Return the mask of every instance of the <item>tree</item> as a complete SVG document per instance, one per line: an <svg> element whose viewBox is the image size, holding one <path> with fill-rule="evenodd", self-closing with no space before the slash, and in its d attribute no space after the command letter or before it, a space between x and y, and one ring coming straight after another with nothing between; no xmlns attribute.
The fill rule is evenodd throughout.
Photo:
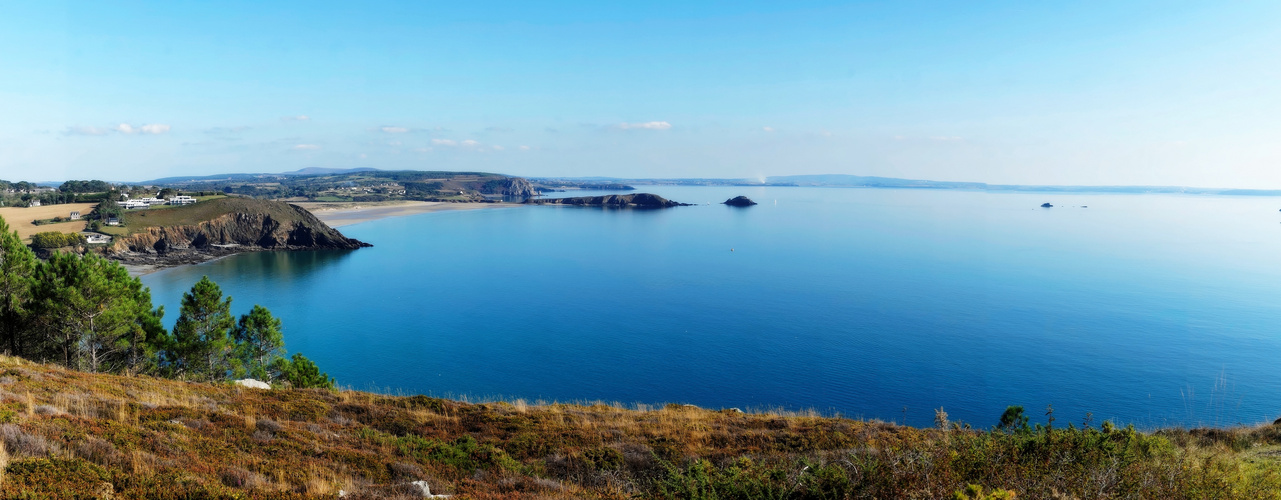
<svg viewBox="0 0 1281 500"><path fill-rule="evenodd" d="M229 334L235 324L230 311L231 297L223 298L219 286L205 276L195 284L190 292L184 293L177 321L173 331L173 343L169 353L169 362L175 376L196 378L200 380L213 381L225 379L230 368L229 359L233 345Z"/></svg>
<svg viewBox="0 0 1281 500"><path fill-rule="evenodd" d="M1024 415L1024 410L1023 406L1014 405L1008 406L1001 416L996 429L1000 430L1013 432L1030 430L1028 422L1029 418Z"/></svg>
<svg viewBox="0 0 1281 500"><path fill-rule="evenodd" d="M275 371L276 360L283 359L284 345L281 321L273 316L268 309L256 304L249 314L241 316L232 336L236 345L234 355L237 365L234 370L235 377L249 376L259 380L269 381L273 379L271 372Z"/></svg>
<svg viewBox="0 0 1281 500"><path fill-rule="evenodd" d="M334 379L326 374L321 372L316 364L300 353L295 353L291 360L279 359L276 363L281 374L281 379L288 382L295 388L318 388L331 389L335 387Z"/></svg>
<svg viewBox="0 0 1281 500"><path fill-rule="evenodd" d="M92 372L115 372L134 369L142 361L138 352L155 352L155 343L164 341L153 332L158 321L154 316L162 311L152 310L149 290L142 285L139 279L129 276L127 270L118 264L91 253L82 257L73 253L57 253L37 268L34 293L39 323L46 335L42 344L37 343L35 353L44 358L59 358L65 366Z"/></svg>
<svg viewBox="0 0 1281 500"><path fill-rule="evenodd" d="M2 330L7 352L12 355L22 355L20 336L21 323L31 296L31 291L36 264L36 258L29 248L23 245L15 230L11 231L4 219L0 217L0 321L3 325Z"/></svg>

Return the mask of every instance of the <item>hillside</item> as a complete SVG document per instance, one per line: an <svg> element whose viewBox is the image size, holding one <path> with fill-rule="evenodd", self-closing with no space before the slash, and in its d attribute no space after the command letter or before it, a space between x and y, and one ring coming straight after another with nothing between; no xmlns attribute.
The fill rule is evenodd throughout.
<svg viewBox="0 0 1281 500"><path fill-rule="evenodd" d="M175 187L191 190L212 190L259 198L320 202L371 202L404 200L458 202L476 202L494 198L534 196L536 188L525 179L498 174L478 172L410 171L388 171L368 169L337 170L323 169L305 169L295 172L276 174L232 174L197 177L177 177L153 180L149 184Z"/></svg>
<svg viewBox="0 0 1281 500"><path fill-rule="evenodd" d="M305 209L282 202L246 198L224 197L205 201L192 205L157 208L123 212L122 226L103 229L117 236L109 251L110 257L130 263L155 264L161 265L191 262L229 253L260 250L354 249L369 245L347 237L322 222Z"/></svg>
<svg viewBox="0 0 1281 500"><path fill-rule="evenodd" d="M1012 490L1024 498L1275 498L1281 490L1277 458L1281 429L1275 426L1229 430L1164 431L1150 435L1109 426L1085 431L1062 429L993 433L940 423L943 429L916 429L883 423L803 415L749 414L673 405L630 410L610 405L528 405L523 402L475 404L417 396L397 397L350 391L258 389L78 372L0 356L0 434L4 475L0 495L6 498L336 498L414 498L407 483L426 480L433 493L476 498L943 498L972 484Z"/></svg>

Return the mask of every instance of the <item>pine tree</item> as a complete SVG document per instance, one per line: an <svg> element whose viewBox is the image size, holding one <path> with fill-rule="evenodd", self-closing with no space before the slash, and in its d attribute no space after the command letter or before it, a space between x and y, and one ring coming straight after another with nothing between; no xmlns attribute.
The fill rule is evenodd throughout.
<svg viewBox="0 0 1281 500"><path fill-rule="evenodd" d="M10 355L23 355L22 324L27 307L31 298L33 281L36 265L36 258L30 249L23 245L16 231L12 231L4 219L0 217L0 332L4 337L5 348Z"/></svg>
<svg viewBox="0 0 1281 500"><path fill-rule="evenodd" d="M235 324L230 311L231 297L223 298L220 288L205 275L188 293L184 293L178 318L173 331L173 344L170 350L170 363L175 376L192 378L198 380L215 381L225 379L230 368L229 359L233 345L231 340L230 333Z"/></svg>
<svg viewBox="0 0 1281 500"><path fill-rule="evenodd" d="M318 366L300 353L295 353L290 360L280 359L277 363L280 368L281 378L295 388L316 388L333 389L335 385L334 379L319 370Z"/></svg>
<svg viewBox="0 0 1281 500"><path fill-rule="evenodd" d="M234 355L238 364L234 371L236 377L248 376L259 380L268 381L274 378L271 373L276 360L282 358L284 353L283 333L280 319L273 317L268 309L256 304L249 314L241 316L233 335L236 346Z"/></svg>

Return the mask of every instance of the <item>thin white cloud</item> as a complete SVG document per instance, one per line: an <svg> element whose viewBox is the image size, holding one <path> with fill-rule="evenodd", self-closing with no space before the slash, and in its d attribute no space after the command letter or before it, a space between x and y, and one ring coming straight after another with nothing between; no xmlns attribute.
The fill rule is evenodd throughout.
<svg viewBox="0 0 1281 500"><path fill-rule="evenodd" d="M457 141L449 139L432 139L431 141L433 145L450 146L454 146L458 145Z"/></svg>
<svg viewBox="0 0 1281 500"><path fill-rule="evenodd" d="M463 146L472 147L478 146L480 142L473 140L469 139L461 142L462 147Z"/></svg>
<svg viewBox="0 0 1281 500"><path fill-rule="evenodd" d="M251 127L245 126L236 126L234 127L215 127L205 130L204 133L209 134L237 134L251 129Z"/></svg>
<svg viewBox="0 0 1281 500"><path fill-rule="evenodd" d="M956 136L934 136L929 138L935 141L950 142L954 142L963 140L962 137Z"/></svg>
<svg viewBox="0 0 1281 500"><path fill-rule="evenodd" d="M298 144L294 146L293 145L293 149L298 150L318 150L322 148L318 145L312 144Z"/></svg>
<svg viewBox="0 0 1281 500"><path fill-rule="evenodd" d="M499 145L494 145L493 144L492 149L497 151L501 151L505 149L503 146Z"/></svg>
<svg viewBox="0 0 1281 500"><path fill-rule="evenodd" d="M429 147L423 147L421 148L417 148L413 150L413 151L421 153L425 153L433 151L433 148Z"/></svg>
<svg viewBox="0 0 1281 500"><path fill-rule="evenodd" d="M387 144L391 146L401 146L403 142L399 141L389 141Z"/></svg>
<svg viewBox="0 0 1281 500"><path fill-rule="evenodd" d="M81 135L100 136L105 135L111 132L112 129L89 126L72 126L67 128L67 129L64 133L68 135Z"/></svg>
<svg viewBox="0 0 1281 500"><path fill-rule="evenodd" d="M289 116L281 117L281 121L307 121L311 119L308 115L298 115L296 116Z"/></svg>
<svg viewBox="0 0 1281 500"><path fill-rule="evenodd" d="M519 149L523 151L527 151L531 149L530 148L528 145L521 145L520 147L519 145Z"/></svg>
<svg viewBox="0 0 1281 500"><path fill-rule="evenodd" d="M763 129L764 132L771 133L775 131L776 130L772 127L767 126L763 127Z"/></svg>
<svg viewBox="0 0 1281 500"><path fill-rule="evenodd" d="M410 129L405 127L391 126L384 126L378 129L385 133L406 133L410 131Z"/></svg>
<svg viewBox="0 0 1281 500"><path fill-rule="evenodd" d="M668 121L651 121L650 122L634 123L619 123L618 128L625 130L633 129L652 130L669 130L672 126Z"/></svg>
<svg viewBox="0 0 1281 500"><path fill-rule="evenodd" d="M127 123L120 123L114 126L110 127L76 126L68 127L65 133L69 135L84 135L101 136L113 133L118 133L128 135L144 134L149 135L157 135L169 132L171 128L168 124L147 124L139 126L134 126Z"/></svg>

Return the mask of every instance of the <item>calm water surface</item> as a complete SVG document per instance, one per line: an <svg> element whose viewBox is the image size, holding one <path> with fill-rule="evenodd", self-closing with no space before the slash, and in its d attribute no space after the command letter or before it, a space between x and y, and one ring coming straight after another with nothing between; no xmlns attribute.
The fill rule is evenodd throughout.
<svg viewBox="0 0 1281 500"><path fill-rule="evenodd" d="M356 388L481 397L695 404L706 407L810 409L928 426L939 406L955 419L986 427L1010 404L1022 404L1037 416L1051 403L1060 424L1092 415L1140 425L1255 423L1281 413L1281 199L1160 195L994 194L980 192L871 189L659 187L643 189L686 203L718 202L743 193L762 204L744 210L711 204L649 212L571 207L527 207L443 212L380 220L342 228L344 233L376 246L352 252L255 253L147 275L144 281L175 322L181 293L206 274L232 296L234 314L261 303L284 320L288 350L304 352L343 384Z"/></svg>

